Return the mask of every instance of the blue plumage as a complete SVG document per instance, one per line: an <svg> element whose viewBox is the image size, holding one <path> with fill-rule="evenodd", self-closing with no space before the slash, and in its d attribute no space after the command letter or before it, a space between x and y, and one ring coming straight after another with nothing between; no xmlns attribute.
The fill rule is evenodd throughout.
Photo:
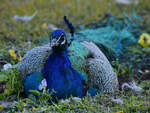
<svg viewBox="0 0 150 113"><path fill-rule="evenodd" d="M57 97L59 99L64 98L62 99L67 98L71 96L78 97L83 97L83 96L86 92L87 91L83 89L85 89L88 87L84 87L87 81L84 75L82 75L72 68L72 66L68 56L68 50L67 52L68 45L66 35L64 31L62 30L56 30L50 34L50 43L52 48L52 52L48 58L42 70L41 71L42 75L38 74L40 73L35 73L28 76L24 78L24 88L27 95L31 94L30 93L29 90L39 90L39 85L40 85L43 78L45 78L47 83L47 88L48 88L54 101ZM93 96L100 92L99 90L91 89L88 91L91 96Z"/></svg>
<svg viewBox="0 0 150 113"><path fill-rule="evenodd" d="M62 30L61 29L53 31L50 35L50 39L51 37L54 38L59 38L59 37L61 34L65 35L65 32Z"/></svg>
<svg viewBox="0 0 150 113"><path fill-rule="evenodd" d="M88 94L93 97L96 95L101 93L101 90L95 88L91 88L88 90Z"/></svg>
<svg viewBox="0 0 150 113"><path fill-rule="evenodd" d="M55 46L53 46L53 51L51 55L49 56L43 69L42 72L43 77L46 78L47 84L47 86L49 90L49 92L52 92L53 90L56 91L52 93L52 97L55 98L66 98L72 95L73 96L82 97L83 95L83 88L82 83L83 77L77 72L73 69L70 61L68 56L67 47L67 41L66 36L64 32L65 31L60 30L56 30L50 35L51 37L52 35L51 40L57 39L58 40L58 44ZM64 42L66 43L63 43Z"/></svg>
<svg viewBox="0 0 150 113"><path fill-rule="evenodd" d="M47 86L50 92L52 92L52 90L55 90L56 93L53 93L51 97L64 98L71 96L71 95L74 96L82 97L83 96L82 79L79 73L76 72L72 67L69 59L67 53L67 51L63 51L65 52L57 53L53 52L49 57L42 72L42 76L43 74L45 79L46 77L47 85Z"/></svg>
<svg viewBox="0 0 150 113"><path fill-rule="evenodd" d="M27 96L31 95L30 94L30 91L28 90L39 90L39 86L43 78L39 73L34 73L30 75L29 75L24 78L24 89Z"/></svg>

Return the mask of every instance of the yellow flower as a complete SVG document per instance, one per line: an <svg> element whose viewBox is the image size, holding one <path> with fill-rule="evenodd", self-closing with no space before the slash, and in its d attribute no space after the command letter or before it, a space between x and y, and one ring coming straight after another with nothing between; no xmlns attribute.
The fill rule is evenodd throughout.
<svg viewBox="0 0 150 113"><path fill-rule="evenodd" d="M43 23L42 25L42 29L48 29L48 27L46 23Z"/></svg>
<svg viewBox="0 0 150 113"><path fill-rule="evenodd" d="M118 111L115 113L123 113L123 111Z"/></svg>
<svg viewBox="0 0 150 113"><path fill-rule="evenodd" d="M3 109L5 107L2 105L0 105L0 109Z"/></svg>
<svg viewBox="0 0 150 113"><path fill-rule="evenodd" d="M35 111L39 110L39 108L37 108L33 107L32 110Z"/></svg>
<svg viewBox="0 0 150 113"><path fill-rule="evenodd" d="M10 49L9 52L10 56L12 56L15 61L17 57L17 56L14 50Z"/></svg>
<svg viewBox="0 0 150 113"><path fill-rule="evenodd" d="M23 106L24 107L28 106L24 103Z"/></svg>
<svg viewBox="0 0 150 113"><path fill-rule="evenodd" d="M22 59L20 56L18 60L20 63Z"/></svg>
<svg viewBox="0 0 150 113"><path fill-rule="evenodd" d="M10 90L6 89L4 90L4 94L9 95L12 93Z"/></svg>
<svg viewBox="0 0 150 113"><path fill-rule="evenodd" d="M140 40L139 38L138 43L142 45L144 47L146 47L150 45L150 35L146 33L144 33L140 36Z"/></svg>

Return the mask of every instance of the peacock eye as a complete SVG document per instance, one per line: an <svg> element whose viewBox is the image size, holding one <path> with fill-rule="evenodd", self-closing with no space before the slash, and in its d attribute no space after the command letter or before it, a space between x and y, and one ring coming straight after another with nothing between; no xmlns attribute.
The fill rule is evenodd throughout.
<svg viewBox="0 0 150 113"><path fill-rule="evenodd" d="M63 35L60 39L60 41L64 41L65 39L65 37Z"/></svg>

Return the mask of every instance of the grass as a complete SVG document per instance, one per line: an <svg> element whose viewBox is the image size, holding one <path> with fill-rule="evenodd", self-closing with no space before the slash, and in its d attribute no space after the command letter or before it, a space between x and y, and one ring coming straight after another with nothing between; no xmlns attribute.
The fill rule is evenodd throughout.
<svg viewBox="0 0 150 113"><path fill-rule="evenodd" d="M44 37L47 37L51 30L46 29L42 29L41 27L44 23L49 24L53 24L59 27L62 25L64 15L68 16L71 21L76 25L86 24L94 22L99 20L103 16L105 12L111 12L114 14L121 15L121 11L117 8L116 4L110 0L89 0L88 2L85 0L71 0L73 1L67 0L43 0L45 1L39 0L21 0L23 1L18 0L12 1L14 0L1 0L0 3L0 20L1 24L0 29L1 29L0 38L1 39L3 40L0 42L0 47L4 47L2 46L5 45L5 42L9 42L14 44L16 43L20 45L25 42L29 41L33 41L34 44ZM39 11L36 17L31 21L25 24L20 22L15 22L12 18L16 15L24 16L25 15L32 15L35 11ZM131 7L127 9L131 11Z"/></svg>
<svg viewBox="0 0 150 113"><path fill-rule="evenodd" d="M105 12L110 12L114 15L121 16L121 11L118 9L116 4L110 0L71 0L25 0L1 0L0 3L0 41L0 69L2 69L2 66L7 63L10 63L14 65L18 63L19 56L23 56L27 50L37 46L42 39L49 36L51 29L43 28L42 25L44 24L48 25L53 24L58 27L61 27L63 22L63 16L67 15L72 22L76 25L83 25L97 22L101 18L102 18ZM100 112L104 113L108 112L113 113L131 113L136 112L143 113L150 112L150 90L149 86L150 86L149 76L149 51L150 51L149 47L143 49L140 45L136 45L130 48L131 51L125 56L122 61L115 62L114 67L121 82L125 78L135 79L137 84L144 90L138 94L133 91L118 91L115 96L117 98L121 98L125 104L120 105L110 101L110 97L113 95L103 94L98 95L92 99L89 95L77 102L70 98L70 102L60 103L62 102L54 103L50 104L47 102L50 97L47 91L41 92L34 92L41 95L39 100L35 100L33 96L31 99L26 98L22 95L23 93L22 84L20 80L18 70L14 69L6 71L0 71L0 96L1 102L5 101L9 101L14 102L9 106L4 107L0 106L0 112L96 112ZM149 0L144 1L140 0L139 6L135 7L137 12L141 15L144 20L143 24L149 33L150 31L149 10L150 8L148 4ZM16 15L24 16L25 15L32 15L35 11L39 11L38 12L37 16L27 23L17 22L13 20L13 16ZM13 49L17 55L17 60L14 60L9 54L9 49ZM131 14L132 6L127 6L122 8ZM26 42L31 42L31 46L26 48ZM129 56L128 59L126 56Z"/></svg>
<svg viewBox="0 0 150 113"><path fill-rule="evenodd" d="M63 103L61 102L49 104L48 102L48 94L46 91L41 93L41 98L40 96L39 100L35 100L32 96L32 99L24 98L26 99L21 99L17 101L15 101L12 105L7 108L5 108L5 111L16 112L91 112L95 113L100 112L104 113L107 112L113 113L121 111L125 113L134 113L132 112L148 113L150 110L150 102L149 104L150 97L146 96L149 94L149 91L144 91L140 93L136 94L135 92L129 91L128 93L123 91L119 92L116 97L118 97L122 99L124 103L123 105L120 105L110 101L110 99L111 95L103 94L98 95L93 98L92 98L89 96L83 98L82 100L76 101L71 98L70 97L70 101L68 103L67 101ZM143 88L146 86L144 85L150 85L150 83L147 83L146 81L139 85ZM47 97L47 98L43 98L43 97Z"/></svg>

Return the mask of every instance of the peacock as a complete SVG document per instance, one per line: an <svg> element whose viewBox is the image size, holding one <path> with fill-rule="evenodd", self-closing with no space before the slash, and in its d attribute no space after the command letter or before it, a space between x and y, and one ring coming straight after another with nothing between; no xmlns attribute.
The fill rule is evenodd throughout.
<svg viewBox="0 0 150 113"><path fill-rule="evenodd" d="M29 90L38 90L43 88L39 88L42 84L43 81L46 81L43 83L47 84L47 87L52 94L53 99L54 98L66 98L72 95L72 96L83 97L87 92L93 96L98 93L102 91L106 92L113 93L117 90L118 86L118 80L116 74L113 70L109 62L105 56L97 46L97 45L92 42L83 41L82 43L79 42L75 40L73 41L68 42L67 37L64 31L59 29L51 33L50 38L50 43L47 44L42 46L36 47L27 52L27 54L23 57L22 61L18 64L18 68L21 76L24 80L24 88L27 95L31 94L30 93ZM65 17L65 22L70 26L72 26L72 24ZM70 27L72 30L71 29L72 36L73 38L73 34L74 29ZM56 92L54 91L53 93L53 88Z"/></svg>
<svg viewBox="0 0 150 113"><path fill-rule="evenodd" d="M61 30L56 30L50 34L50 43L52 48L52 52L49 56L45 63L43 68L41 71L41 75L38 73L34 73L25 77L24 84L24 88L27 95L31 94L30 93L29 91L32 89L33 90L38 90L40 83L43 80L41 79L42 77L46 80L47 86L47 88L51 94L52 98L54 99L58 98L56 99L66 98L71 96L78 97L82 98L84 94L83 83L84 85L84 79L83 75L82 75L72 68L72 66L68 56L67 47L68 49L68 44L65 32L64 31L60 29Z"/></svg>

